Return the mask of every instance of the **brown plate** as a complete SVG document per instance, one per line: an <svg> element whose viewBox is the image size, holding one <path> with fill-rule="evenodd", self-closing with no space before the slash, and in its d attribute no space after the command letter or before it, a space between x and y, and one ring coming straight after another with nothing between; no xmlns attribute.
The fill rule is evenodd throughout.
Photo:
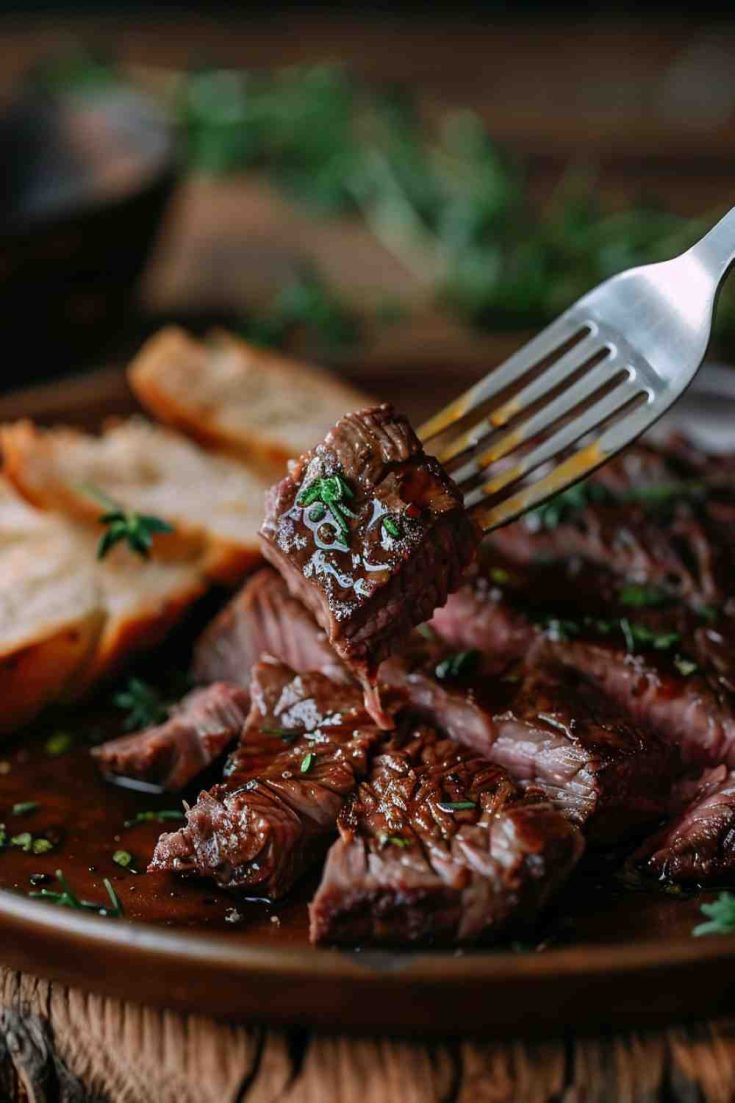
<svg viewBox="0 0 735 1103"><path fill-rule="evenodd" d="M306 940L306 902L314 885L305 884L286 905L241 904L204 886L120 869L111 858L116 849L128 850L142 870L161 825L149 822L125 827L137 812L179 807L176 799L153 797L107 785L98 778L88 753L88 742L110 725L119 729L119 715L105 702L57 717L4 744L0 754L0 817L12 835L45 833L59 844L53 852L34 856L17 847L0 852L0 961L9 967L115 996L234 1019L297 1023L328 1028L421 1033L486 1032L517 1034L653 1023L699 1015L714 1017L735 1010L735 937L691 938L702 899L626 890L615 882L612 868L588 866L575 877L540 930L524 946L457 952L314 950ZM93 425L104 414L121 412L131 405L117 373L106 373L51 389L39 388L0 400L0 418L24 415ZM104 900L103 878L110 878L124 905L125 918L112 919L58 907L29 897L31 875L45 874L48 889L59 866L78 895L95 902ZM678 412L691 430L712 432L714 413L726 427L735 413L730 378L713 373ZM57 757L48 752L47 739L59 724L75 735L73 747ZM37 801L35 810L13 813L14 804Z"/></svg>

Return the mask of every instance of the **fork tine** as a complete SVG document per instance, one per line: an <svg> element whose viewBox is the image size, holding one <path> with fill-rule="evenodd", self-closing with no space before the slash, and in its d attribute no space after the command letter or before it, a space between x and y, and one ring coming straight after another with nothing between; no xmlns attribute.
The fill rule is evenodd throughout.
<svg viewBox="0 0 735 1103"><path fill-rule="evenodd" d="M594 328L594 324L579 321L576 314L568 311L551 324L498 367L424 424L418 434L422 442L426 443L463 418L477 406L497 396L540 362L547 358L579 334L581 340L585 335L582 330Z"/></svg>
<svg viewBox="0 0 735 1103"><path fill-rule="evenodd" d="M599 440L578 450L530 486L525 487L514 494L491 505L483 507L481 499L471 507L474 517L485 533L513 520L541 502L583 479L603 463L611 454L632 441L651 424L652 418L650 403L645 403L608 428ZM656 410L656 416L663 411L663 407Z"/></svg>
<svg viewBox="0 0 735 1103"><path fill-rule="evenodd" d="M571 446L583 436L601 424L608 418L628 405L637 397L646 393L626 379L612 391L543 441L512 465L467 494L465 498L465 505L469 508L527 475ZM602 441L598 441L598 448L602 449Z"/></svg>
<svg viewBox="0 0 735 1103"><path fill-rule="evenodd" d="M523 441L527 441L544 432L563 416L585 401L592 398L596 392L612 382L623 370L617 357L613 355L597 364L571 387L560 394L550 403L512 429L502 434L485 452L469 461L451 473L454 481L460 484L477 475L490 464L504 457Z"/></svg>
<svg viewBox="0 0 735 1103"><path fill-rule="evenodd" d="M473 426L436 452L436 458L445 465L465 452L477 446L486 433L501 428L521 412L525 411L561 384L607 347L596 340L596 333L592 331L511 398L495 409L478 425Z"/></svg>
<svg viewBox="0 0 735 1103"><path fill-rule="evenodd" d="M470 508L474 518L484 532L488 532L516 518L548 498L583 478L605 461L606 455L598 446L592 445L573 454L537 482L494 504L483 506L480 501Z"/></svg>

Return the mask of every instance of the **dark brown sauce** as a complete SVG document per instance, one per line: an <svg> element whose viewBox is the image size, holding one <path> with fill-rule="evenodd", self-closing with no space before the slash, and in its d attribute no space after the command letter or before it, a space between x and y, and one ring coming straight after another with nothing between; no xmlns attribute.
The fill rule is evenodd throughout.
<svg viewBox="0 0 735 1103"><path fill-rule="evenodd" d="M144 872L159 834L179 824L151 822L125 827L139 812L182 808L179 796L145 794L114 785L101 778L90 755L85 733L92 727L89 713L64 717L64 730L74 733L75 743L68 752L52 757L44 746L54 727L45 726L6 742L0 752L0 821L5 823L8 837L24 832L60 839L53 852L37 855L9 846L0 849L0 887L26 896L41 887L56 890L55 871L59 868L78 897L103 904L107 901L102 878L109 878L122 901L124 920L221 932L223 936L274 946L305 946L308 941L307 904L318 882L318 871L300 883L285 903L241 901L207 883L182 879L170 874ZM631 892L614 879L614 863L608 858L588 860L569 883L541 927L530 937L519 931L509 931L509 939L518 938L523 948L688 936L699 917L699 898L673 897L657 891ZM137 873L122 869L112 860L116 849L132 853ZM13 816L14 804L37 801L36 811ZM111 734L120 728L118 713L102 719ZM50 879L34 886L31 877L42 873ZM185 795L191 802L199 787Z"/></svg>
<svg viewBox="0 0 735 1103"><path fill-rule="evenodd" d="M89 752L89 745L81 736L67 752L53 756L44 747L52 729L45 728L5 743L0 754L0 822L4 822L8 839L25 832L59 841L51 852L37 855L8 844L0 850L0 887L26 895L41 888L57 891L55 871L60 869L77 897L105 905L107 897L102 880L108 877L120 897L125 919L182 927L193 927L245 934L251 939L305 942L307 926L306 902L315 885L304 885L299 894L284 904L241 902L205 882L188 881L167 873L149 873L145 870L160 832L179 828L178 822L145 822L125 827L139 813L162 809L181 810L181 798L174 795L154 795L120 787L101 778ZM135 872L120 867L112 859L118 849L132 854ZM13 806L34 800L39 807L29 813L13 815ZM74 731L68 717L63 730ZM89 727L81 717L80 730ZM47 876L42 883L37 883L39 874ZM195 800L196 789L186 796Z"/></svg>

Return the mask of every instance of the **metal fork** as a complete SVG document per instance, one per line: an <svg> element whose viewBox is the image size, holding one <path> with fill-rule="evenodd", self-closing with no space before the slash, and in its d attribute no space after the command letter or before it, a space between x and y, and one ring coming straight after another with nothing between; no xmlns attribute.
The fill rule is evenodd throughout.
<svg viewBox="0 0 735 1103"><path fill-rule="evenodd" d="M584 296L512 356L422 426L419 437L451 473L464 493L465 503L485 532L498 527L581 479L644 432L680 397L698 371L707 349L718 291L735 257L735 207L691 249L669 261L633 268L608 280Z"/></svg>

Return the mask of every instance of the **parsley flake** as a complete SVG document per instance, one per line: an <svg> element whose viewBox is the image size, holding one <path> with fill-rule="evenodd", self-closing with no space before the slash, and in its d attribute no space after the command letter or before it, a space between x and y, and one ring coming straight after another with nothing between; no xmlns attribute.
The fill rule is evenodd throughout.
<svg viewBox="0 0 735 1103"><path fill-rule="evenodd" d="M140 812L130 819L124 822L124 827L129 828L143 823L154 822L179 821L186 819L184 813L179 810L167 810L153 810Z"/></svg>
<svg viewBox="0 0 735 1103"><path fill-rule="evenodd" d="M459 678L472 673L476 670L480 657L480 652L476 649L471 649L453 654L440 661L435 668L435 675L440 680Z"/></svg>
<svg viewBox="0 0 735 1103"><path fill-rule="evenodd" d="M702 904L700 909L703 915L707 917L707 921L699 924L693 929L693 935L697 937L712 934L729 934L735 932L735 894L728 892L721 892L716 900Z"/></svg>
<svg viewBox="0 0 735 1103"><path fill-rule="evenodd" d="M13 805L12 810L12 815L20 816L31 813L37 810L39 806L38 802L34 801L28 801L26 802L20 802Z"/></svg>
<svg viewBox="0 0 735 1103"><path fill-rule="evenodd" d="M447 812L451 812L476 809L477 805L476 801L467 800L463 801L458 801L448 802L442 801L438 803L438 808L443 811Z"/></svg>
<svg viewBox="0 0 735 1103"><path fill-rule="evenodd" d="M47 754L53 757L59 756L69 751L73 744L73 738L71 734L67 732L59 731L52 734L45 742L44 747Z"/></svg>
<svg viewBox="0 0 735 1103"><path fill-rule="evenodd" d="M313 752L308 752L303 758L300 765L300 772L304 774L308 773L312 767L315 760L316 756Z"/></svg>
<svg viewBox="0 0 735 1103"><path fill-rule="evenodd" d="M388 535L394 539L401 539L402 531L396 520L389 515L387 515L382 518L382 527Z"/></svg>

